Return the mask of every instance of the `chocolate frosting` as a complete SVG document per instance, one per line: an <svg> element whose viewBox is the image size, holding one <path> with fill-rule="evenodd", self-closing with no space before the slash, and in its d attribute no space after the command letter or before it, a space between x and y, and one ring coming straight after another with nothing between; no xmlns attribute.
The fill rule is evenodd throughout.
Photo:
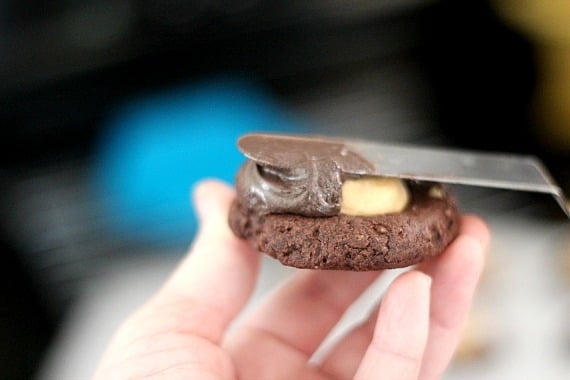
<svg viewBox="0 0 570 380"><path fill-rule="evenodd" d="M236 179L236 188L239 198L250 209L263 214L276 213L289 213L313 217L338 215L340 208L341 188L346 172L367 174L373 170L372 164L355 153L348 150L343 144L329 140L307 139L300 137L255 134L243 137L238 142L238 147L249 158L239 170Z"/></svg>

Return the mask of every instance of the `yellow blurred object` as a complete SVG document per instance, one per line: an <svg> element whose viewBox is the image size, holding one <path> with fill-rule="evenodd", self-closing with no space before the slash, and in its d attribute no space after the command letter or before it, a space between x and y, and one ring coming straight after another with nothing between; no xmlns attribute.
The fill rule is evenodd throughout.
<svg viewBox="0 0 570 380"><path fill-rule="evenodd" d="M565 152L570 151L570 1L566 0L493 0L492 4L500 17L509 25L525 34L534 45L536 53L536 60L538 72L533 112L537 127L537 136L546 147L559 152Z"/></svg>
<svg viewBox="0 0 570 380"><path fill-rule="evenodd" d="M494 332L492 330L493 322L492 324L488 317L479 310L472 310L469 315L467 320L453 360L457 363L477 362L486 359L487 356L491 354L496 337L493 336Z"/></svg>

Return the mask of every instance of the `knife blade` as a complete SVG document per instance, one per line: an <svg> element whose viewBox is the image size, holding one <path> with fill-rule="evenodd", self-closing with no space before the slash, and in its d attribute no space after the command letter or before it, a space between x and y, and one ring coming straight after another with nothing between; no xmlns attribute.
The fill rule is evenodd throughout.
<svg viewBox="0 0 570 380"><path fill-rule="evenodd" d="M347 175L371 175L425 181L511 190L544 193L552 195L569 219L570 210L565 194L541 160L537 156L497 152L492 152L409 144L384 143L360 139L314 135L296 135L253 133L242 136L238 141L238 147L246 157L261 163L278 167L281 163L278 148L284 146L299 147L308 147L325 144L336 147L340 146L347 152L358 155L371 164L372 169L341 168Z"/></svg>

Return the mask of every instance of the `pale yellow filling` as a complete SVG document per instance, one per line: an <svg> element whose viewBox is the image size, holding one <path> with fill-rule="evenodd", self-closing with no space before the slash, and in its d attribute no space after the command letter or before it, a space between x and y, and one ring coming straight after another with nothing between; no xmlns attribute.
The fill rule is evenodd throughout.
<svg viewBox="0 0 570 380"><path fill-rule="evenodd" d="M353 216L369 216L400 212L406 208L410 198L409 190L403 180L397 178L379 177L363 177L355 179L347 179L342 186L342 194L340 212L343 214Z"/></svg>

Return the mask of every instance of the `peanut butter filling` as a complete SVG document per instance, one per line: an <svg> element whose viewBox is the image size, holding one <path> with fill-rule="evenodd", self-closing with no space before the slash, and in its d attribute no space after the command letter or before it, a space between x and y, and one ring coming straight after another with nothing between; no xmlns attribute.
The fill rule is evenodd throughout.
<svg viewBox="0 0 570 380"><path fill-rule="evenodd" d="M340 213L352 216L369 216L401 212L408 205L410 197L409 191L405 183L401 179L384 177L365 177L356 179L347 179L343 184L341 189L342 193L340 209Z"/></svg>

